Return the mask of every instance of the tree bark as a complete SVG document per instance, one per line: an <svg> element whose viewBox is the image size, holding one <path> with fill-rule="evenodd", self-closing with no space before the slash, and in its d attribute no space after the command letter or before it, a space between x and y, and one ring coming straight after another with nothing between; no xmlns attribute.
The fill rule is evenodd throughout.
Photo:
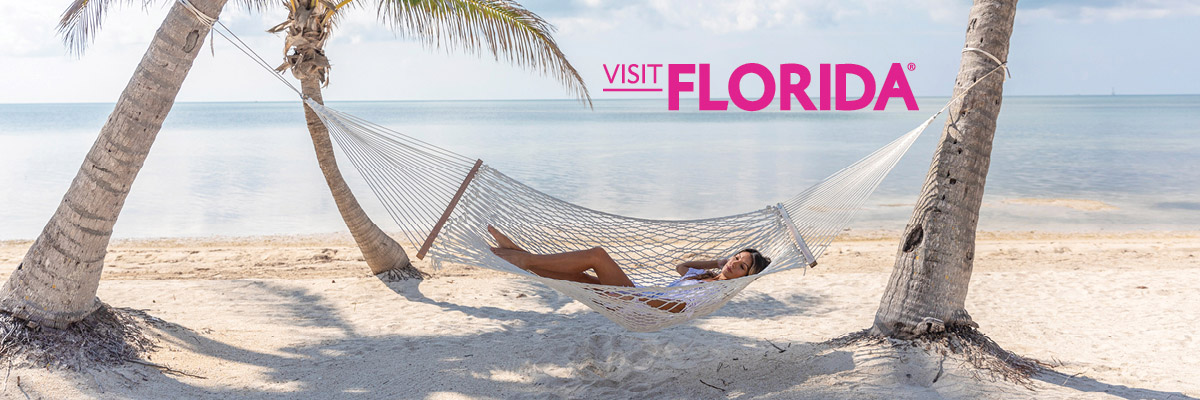
<svg viewBox="0 0 1200 400"><path fill-rule="evenodd" d="M315 149L317 160L341 216L363 254L364 259L373 273L385 280L420 279L425 276L412 265L404 249L368 218L343 178L337 164L328 129L312 109L304 104L306 122ZM300 80L303 95L323 105L322 85L327 83L330 65L323 49L331 29L330 20L326 17L331 11L327 3L318 2L302 3L292 5L288 20L268 31L273 32L287 31L285 38L285 62L276 70L281 71L290 69L295 77Z"/></svg>
<svg viewBox="0 0 1200 400"><path fill-rule="evenodd" d="M159 130L210 29L186 8L176 2L167 15L101 131L56 211L0 292L0 308L19 318L60 329L82 319L97 309L100 304L96 296L104 259L113 228L133 183L147 156ZM194 6L207 15L216 18L227 0L192 0Z"/></svg>
<svg viewBox="0 0 1200 400"><path fill-rule="evenodd" d="M987 75L998 66L991 58L974 51L964 52L955 85L954 98L977 80L984 79L968 91L957 105L952 106L919 198L898 251L892 274L874 321L873 332L891 337L909 338L955 326L977 326L964 307L973 266L976 230L997 120L1002 100L1003 70ZM982 49L1002 61L1007 60L1017 0L976 0L970 12L965 46Z"/></svg>
<svg viewBox="0 0 1200 400"><path fill-rule="evenodd" d="M318 163L334 199L340 214L362 252L365 260L372 272L386 280L421 279L424 275L412 265L404 249L394 240L373 223L362 209L340 173L327 128L312 109L304 105L307 126L312 139ZM314 74L296 74L300 79L303 94L323 105L320 79Z"/></svg>

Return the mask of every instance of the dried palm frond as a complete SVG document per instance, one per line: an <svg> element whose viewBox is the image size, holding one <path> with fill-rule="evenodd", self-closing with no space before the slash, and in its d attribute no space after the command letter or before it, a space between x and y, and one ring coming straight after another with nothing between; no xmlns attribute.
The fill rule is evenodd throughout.
<svg viewBox="0 0 1200 400"><path fill-rule="evenodd" d="M288 19L267 31L273 33L286 32L284 44L284 61L275 71L283 72L290 69L298 79L315 78L324 85L328 85L329 62L324 53L324 46L329 37L338 5L328 0L314 0L310 1L290 0L286 4L289 9Z"/></svg>

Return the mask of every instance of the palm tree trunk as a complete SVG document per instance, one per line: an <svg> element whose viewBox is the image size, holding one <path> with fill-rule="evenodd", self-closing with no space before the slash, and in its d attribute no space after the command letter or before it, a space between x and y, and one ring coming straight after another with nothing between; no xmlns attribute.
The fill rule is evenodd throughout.
<svg viewBox="0 0 1200 400"><path fill-rule="evenodd" d="M0 292L0 308L16 317L56 328L62 328L85 317L97 309L100 303L96 295L107 247L115 224L133 182L142 166L186 76L210 29L183 6L176 3L167 15L101 131L56 211ZM193 0L193 4L207 15L217 18L226 0Z"/></svg>
<svg viewBox="0 0 1200 400"><path fill-rule="evenodd" d="M898 338L909 338L955 326L977 326L965 309L965 300L973 267L976 229L997 119L1001 107L1003 80L1000 71L983 77L998 66L988 56L974 52L964 52L955 86L955 97L977 80L985 79L967 93L957 107L951 109L920 196L900 247L889 283L877 312L873 328L875 333ZM1002 60L1007 60L1017 0L976 0L970 12L965 46L982 49Z"/></svg>
<svg viewBox="0 0 1200 400"><path fill-rule="evenodd" d="M317 160L340 213L363 255L365 260L372 272L384 280L421 279L424 275L412 265L404 249L370 220L357 201L341 174L336 161L328 130L316 114L308 106L304 105L307 126L315 148ZM297 74L301 82L303 94L323 105L320 80L313 74Z"/></svg>

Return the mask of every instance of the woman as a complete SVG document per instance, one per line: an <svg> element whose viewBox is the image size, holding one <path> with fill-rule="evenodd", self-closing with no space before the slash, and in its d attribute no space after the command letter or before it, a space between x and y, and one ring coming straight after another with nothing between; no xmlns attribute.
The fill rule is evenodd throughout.
<svg viewBox="0 0 1200 400"><path fill-rule="evenodd" d="M533 254L516 245L513 241L490 225L486 228L500 246L490 248L494 254L519 267L543 277L594 284L630 287L636 286L614 260L600 247L570 252L550 254ZM676 271L683 277L666 286L684 286L706 282L732 279L762 272L772 261L754 249L744 249L730 258L722 260L696 261L685 262L677 266ZM595 276L585 273L589 270L594 271Z"/></svg>

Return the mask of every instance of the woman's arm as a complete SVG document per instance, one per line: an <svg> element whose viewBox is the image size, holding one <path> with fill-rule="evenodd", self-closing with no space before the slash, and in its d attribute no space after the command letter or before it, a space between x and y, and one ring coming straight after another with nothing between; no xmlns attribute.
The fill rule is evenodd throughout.
<svg viewBox="0 0 1200 400"><path fill-rule="evenodd" d="M718 268L724 265L727 260L723 259L716 259L718 260L696 261L690 261L679 264L676 268L678 274L682 276L682 275L686 274L689 268L702 269L709 269Z"/></svg>

